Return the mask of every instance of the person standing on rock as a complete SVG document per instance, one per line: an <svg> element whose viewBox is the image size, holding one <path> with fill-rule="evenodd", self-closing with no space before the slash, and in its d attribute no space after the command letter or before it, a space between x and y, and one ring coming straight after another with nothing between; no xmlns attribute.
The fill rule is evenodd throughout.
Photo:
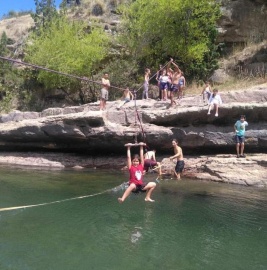
<svg viewBox="0 0 267 270"><path fill-rule="evenodd" d="M168 96L169 96L171 102L171 106L177 105L176 104L176 102L174 100L174 93L179 91L179 80L181 76L181 71L177 65L173 62L173 59L171 59L170 63L167 68L168 72L171 73L171 86L169 90ZM174 65L174 69L173 71L170 67L170 64L172 64Z"/></svg>
<svg viewBox="0 0 267 270"><path fill-rule="evenodd" d="M143 147L147 144L143 143L139 143L140 149L140 158L136 154L132 160L131 157L131 149L130 151L131 146L136 146L131 144L126 144L127 150L127 164L129 171L130 177L129 181L129 185L128 187L121 198L118 198L119 203L123 203L125 199L129 196L131 192L136 193L143 192L147 192L146 194L145 201L148 202L153 202L155 201L151 199L151 195L156 186L156 183L152 182L150 182L146 184L143 182L144 162L144 154Z"/></svg>
<svg viewBox="0 0 267 270"><path fill-rule="evenodd" d="M184 74L185 73L181 72L180 77L178 83L179 87L178 91L178 95L177 99L180 100L181 100L184 94L184 92L186 85L186 80L184 76Z"/></svg>
<svg viewBox="0 0 267 270"><path fill-rule="evenodd" d="M236 146L237 158L241 157L245 157L244 152L245 133L245 127L248 126L248 122L246 120L245 115L241 115L239 120L235 123L234 128L236 135L235 134Z"/></svg>
<svg viewBox="0 0 267 270"><path fill-rule="evenodd" d="M161 77L163 72L162 67L162 65L159 65L159 69L156 74L156 78L158 86L159 92L158 100L162 100L163 99L160 85L160 77Z"/></svg>
<svg viewBox="0 0 267 270"><path fill-rule="evenodd" d="M209 81L206 81L205 86L202 91L200 95L202 95L203 99L203 102L204 104L209 101L210 97L212 93L211 87Z"/></svg>
<svg viewBox="0 0 267 270"><path fill-rule="evenodd" d="M182 171L183 171L184 167L184 162L182 149L179 145L178 147L178 141L175 139L172 140L172 145L174 149L174 155L170 157L170 160L176 159L177 160L176 165L174 171L174 172L176 176L177 180L180 180Z"/></svg>
<svg viewBox="0 0 267 270"><path fill-rule="evenodd" d="M108 73L104 73L103 77L102 78L102 85L100 101L100 110L105 110L106 108L106 102L108 99L108 95L109 95L108 91L110 86L109 76Z"/></svg>
<svg viewBox="0 0 267 270"><path fill-rule="evenodd" d="M144 81L143 88L142 99L148 99L148 95L149 81L150 69L146 68L145 70Z"/></svg>

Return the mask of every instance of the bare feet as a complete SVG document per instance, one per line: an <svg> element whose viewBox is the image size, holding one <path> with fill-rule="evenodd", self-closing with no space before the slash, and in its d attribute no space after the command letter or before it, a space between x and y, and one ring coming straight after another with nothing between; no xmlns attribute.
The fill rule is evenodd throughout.
<svg viewBox="0 0 267 270"><path fill-rule="evenodd" d="M145 198L145 201L154 202L156 201L154 200L153 200L150 198Z"/></svg>
<svg viewBox="0 0 267 270"><path fill-rule="evenodd" d="M120 203L124 203L123 202L122 198L118 198L118 202Z"/></svg>

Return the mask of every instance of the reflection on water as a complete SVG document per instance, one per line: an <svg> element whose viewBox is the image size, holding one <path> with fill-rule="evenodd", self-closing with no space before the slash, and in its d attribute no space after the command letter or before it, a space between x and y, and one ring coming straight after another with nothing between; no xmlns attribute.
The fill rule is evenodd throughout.
<svg viewBox="0 0 267 270"><path fill-rule="evenodd" d="M144 194L138 195L133 194L122 204L118 204L117 199L123 192L122 184L128 176L119 172L75 171L37 171L1 168L0 185L0 208L44 203L100 193L102 194L77 200L65 201L60 203L10 211L0 212L0 269L55 269L59 270L78 269L199 269L207 270L228 269L267 269L267 212L266 208L267 198L267 190L215 183L203 183L192 181L160 181L153 195L156 203L145 203ZM149 181L154 179L154 175L148 175Z"/></svg>

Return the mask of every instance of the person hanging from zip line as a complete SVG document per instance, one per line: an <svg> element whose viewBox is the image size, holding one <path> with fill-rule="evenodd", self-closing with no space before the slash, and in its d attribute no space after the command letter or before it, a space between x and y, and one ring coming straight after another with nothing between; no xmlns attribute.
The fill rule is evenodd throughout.
<svg viewBox="0 0 267 270"><path fill-rule="evenodd" d="M148 169L157 170L158 174L160 175L162 174L161 170L161 166L160 162L158 162L157 163L155 153L156 155L156 150L154 149L151 150L146 152L144 156L144 168L147 173L150 170Z"/></svg>
<svg viewBox="0 0 267 270"><path fill-rule="evenodd" d="M174 63L172 57L171 60L169 64L168 65L167 69L168 71L171 75L171 85L168 92L168 96L171 101L171 106L177 105L176 104L176 102L174 100L174 93L179 91L179 80L181 76L181 71L178 66ZM174 71L170 66L171 64L174 65Z"/></svg>
<svg viewBox="0 0 267 270"><path fill-rule="evenodd" d="M143 147L147 144L143 143L139 143L140 149L140 156L136 155L131 160L131 146L135 146L131 144L126 144L127 150L127 164L129 171L129 185L128 187L121 198L117 198L119 203L123 203L128 196L132 193L147 192L146 194L145 201L148 202L153 202L155 201L151 199L151 195L156 186L156 182L150 182L146 184L143 182L144 164L144 152Z"/></svg>
<svg viewBox="0 0 267 270"><path fill-rule="evenodd" d="M108 91L110 86L109 75L108 73L104 73L102 79L102 86L100 100L100 110L105 110L106 108L106 102L108 99L109 93Z"/></svg>

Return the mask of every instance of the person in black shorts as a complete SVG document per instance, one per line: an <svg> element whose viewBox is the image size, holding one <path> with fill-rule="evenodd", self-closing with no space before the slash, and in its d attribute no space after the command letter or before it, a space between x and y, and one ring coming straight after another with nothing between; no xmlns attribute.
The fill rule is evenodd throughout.
<svg viewBox="0 0 267 270"><path fill-rule="evenodd" d="M170 157L170 160L176 159L177 160L176 165L174 171L174 172L178 181L179 180L181 179L181 174L184 168L184 162L182 149L179 145L178 147L178 141L175 139L172 140L172 145L174 149L174 155Z"/></svg>

